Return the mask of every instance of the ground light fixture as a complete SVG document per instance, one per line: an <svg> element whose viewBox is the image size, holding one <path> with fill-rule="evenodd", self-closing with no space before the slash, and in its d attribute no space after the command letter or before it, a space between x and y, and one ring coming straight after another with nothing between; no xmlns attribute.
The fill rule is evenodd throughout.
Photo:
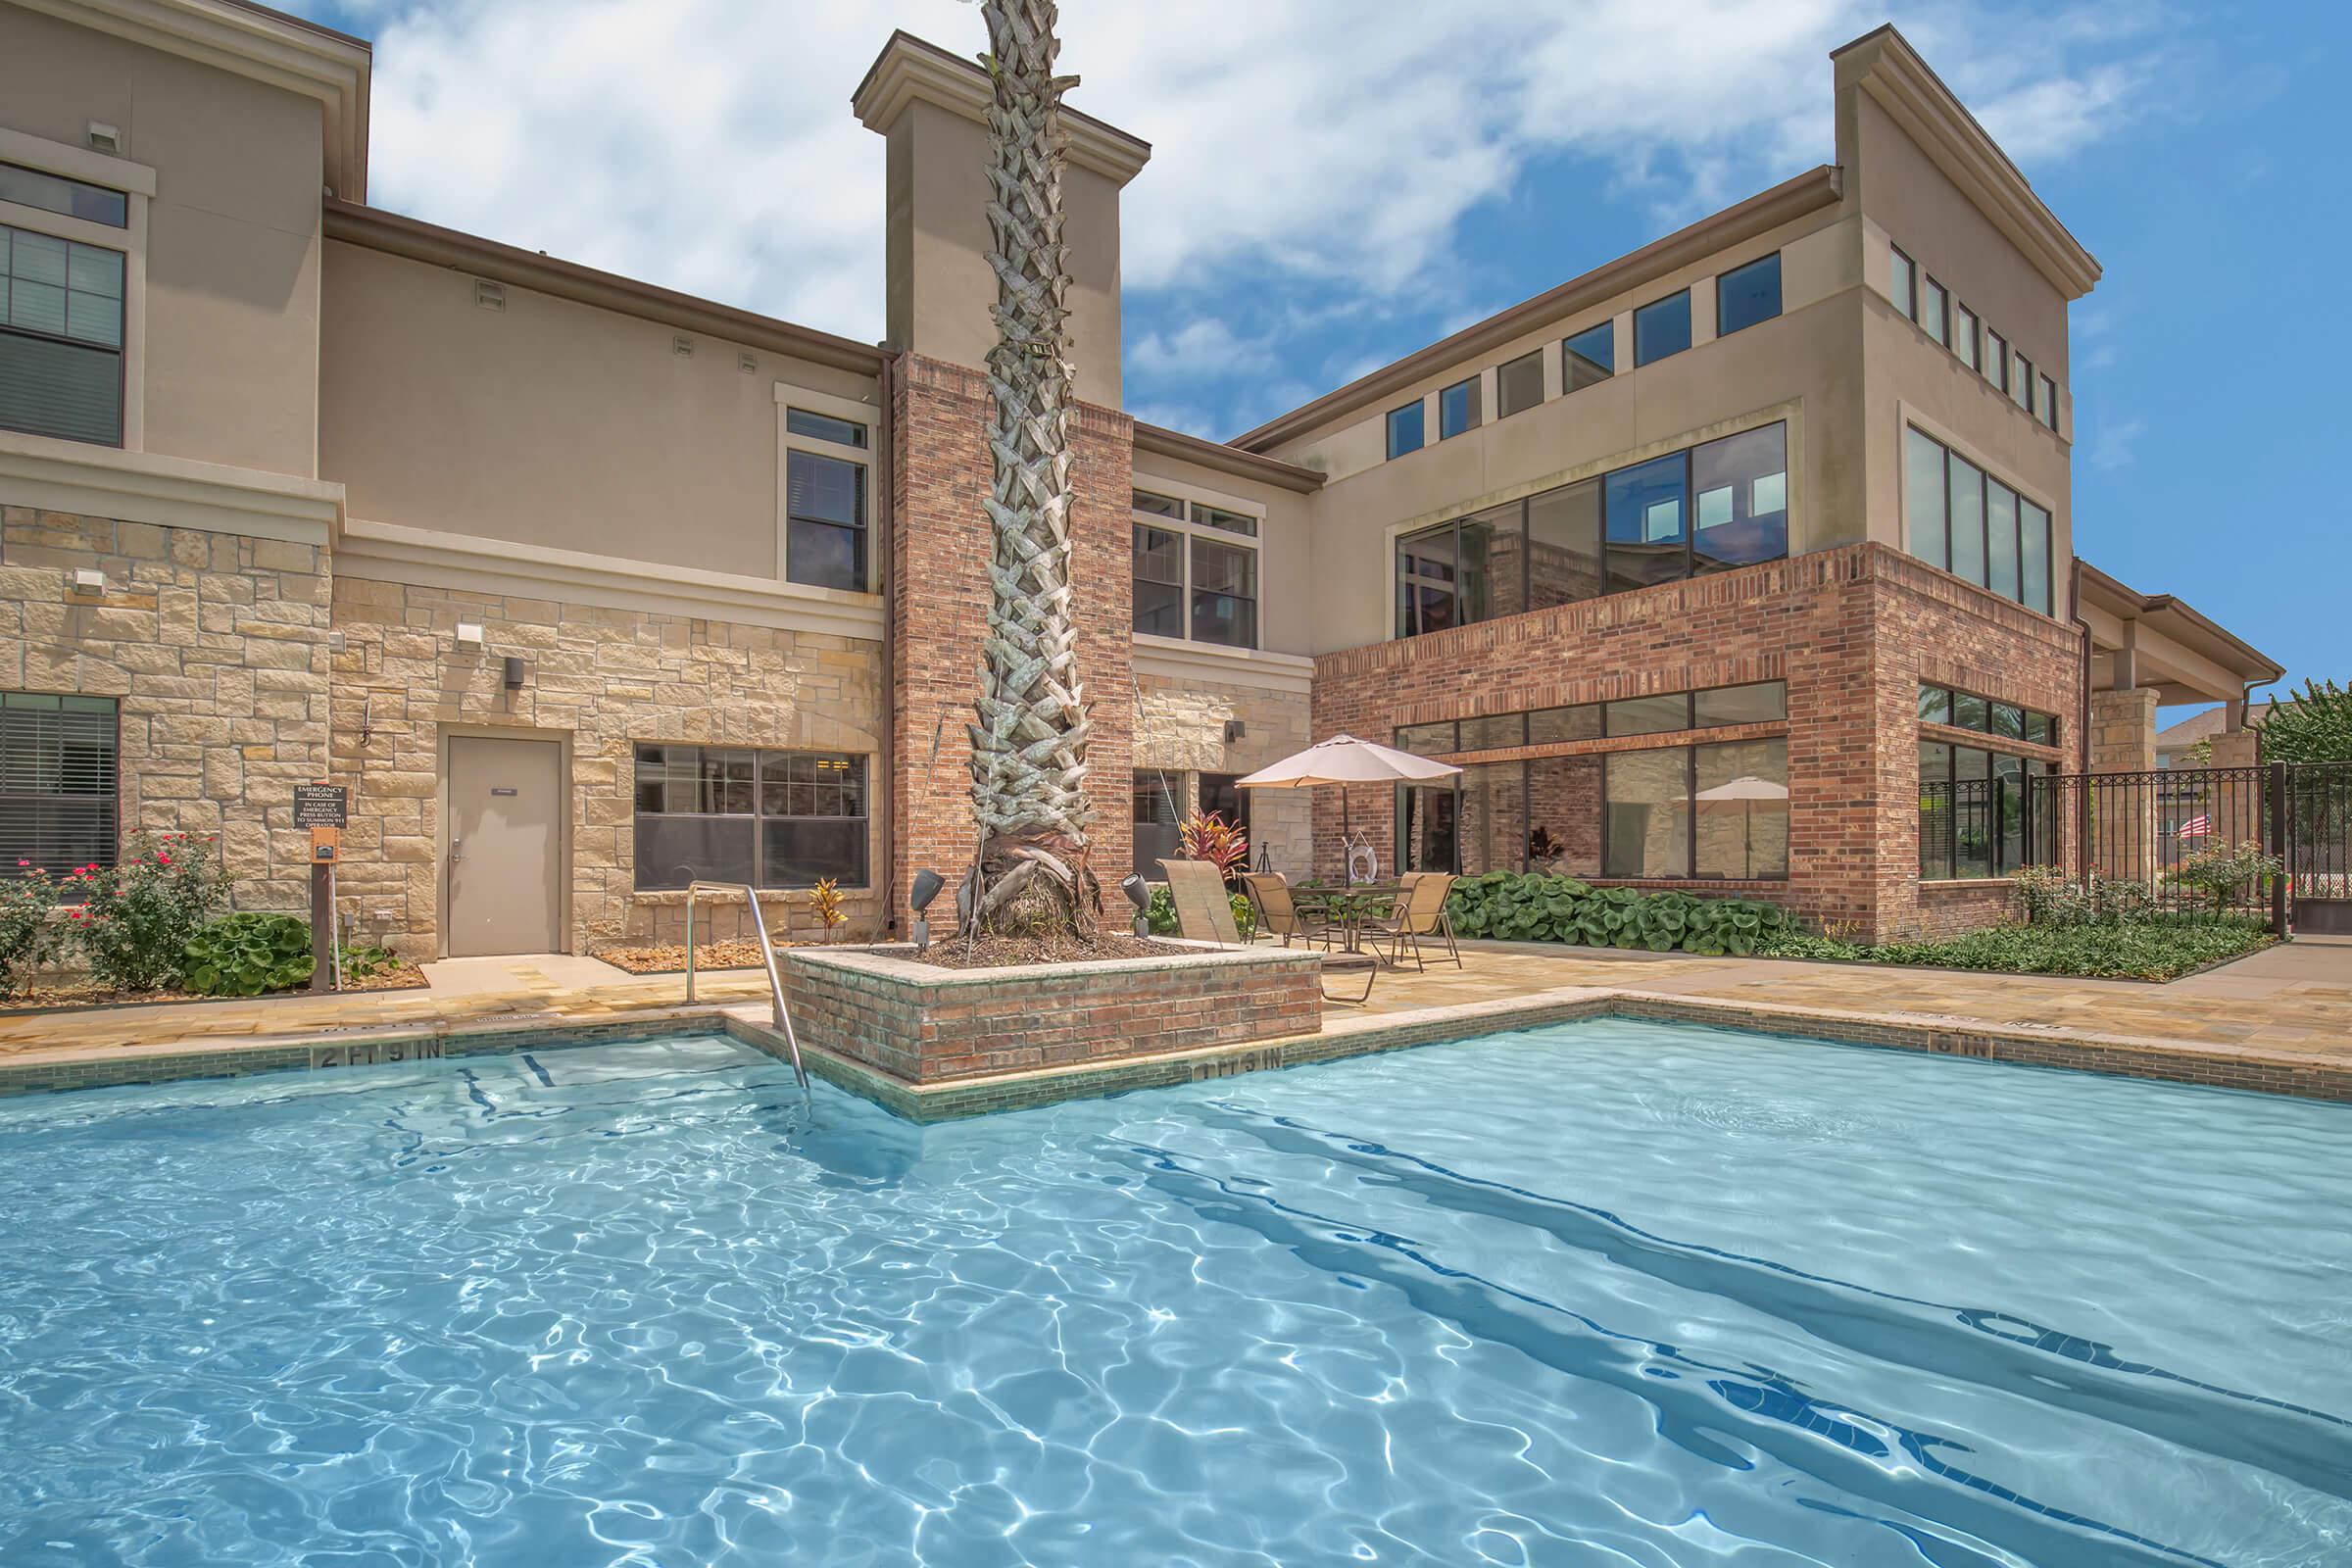
<svg viewBox="0 0 2352 1568"><path fill-rule="evenodd" d="M935 871L924 869L917 871L910 885L909 906L914 914L911 929L911 937L918 952L927 949L930 939L929 927L924 911L944 886L944 879Z"/></svg>
<svg viewBox="0 0 2352 1568"><path fill-rule="evenodd" d="M1148 910L1151 897L1150 886L1140 874L1131 873L1119 883L1119 887L1137 910L1134 923L1134 934L1139 938L1149 938L1150 927Z"/></svg>

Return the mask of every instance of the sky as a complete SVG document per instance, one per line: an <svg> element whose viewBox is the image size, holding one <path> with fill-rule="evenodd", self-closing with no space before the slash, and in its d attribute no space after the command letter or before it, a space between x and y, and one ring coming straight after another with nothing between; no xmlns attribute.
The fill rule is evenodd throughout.
<svg viewBox="0 0 2352 1568"><path fill-rule="evenodd" d="M1902 4L1864 0L1067 0L1060 21L1073 105L1152 142L1154 156L1123 201L1126 403L1139 417L1220 440L1834 155L1831 49L1893 20L2106 269L2103 282L2072 311L2077 551L2141 592L2175 592L2304 677L2352 679L2352 510L2328 475L2352 456L2339 373L2352 343L2339 257L2352 242L2352 115L2344 104L2352 9L2321 4ZM963 0L277 0L375 43L370 202L391 210L867 341L883 334L883 143L849 113L848 98L894 26L968 54L986 41L978 7Z"/></svg>

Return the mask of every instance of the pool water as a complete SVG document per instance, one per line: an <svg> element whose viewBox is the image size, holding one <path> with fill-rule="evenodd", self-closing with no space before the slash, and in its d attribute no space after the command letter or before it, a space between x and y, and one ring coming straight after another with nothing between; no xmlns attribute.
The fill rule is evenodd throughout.
<svg viewBox="0 0 2352 1568"><path fill-rule="evenodd" d="M1639 1022L1606 1021L922 1128L820 1086L811 1111L776 1062L714 1038L0 1102L0 1564L45 1565L1161 1564L2308 1565L2352 1562L2352 1116L2340 1106Z"/></svg>

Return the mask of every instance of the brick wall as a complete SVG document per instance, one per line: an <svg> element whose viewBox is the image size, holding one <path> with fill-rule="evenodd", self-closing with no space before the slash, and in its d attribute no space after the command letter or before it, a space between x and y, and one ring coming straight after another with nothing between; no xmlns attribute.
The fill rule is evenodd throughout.
<svg viewBox="0 0 2352 1568"><path fill-rule="evenodd" d="M216 834L239 908L308 910L308 834L291 823L292 786L324 776L327 758L328 552L320 546L275 539L6 507L0 510L0 689L114 698L119 702L121 829ZM69 571L95 566L109 579L103 597L70 596Z"/></svg>
<svg viewBox="0 0 2352 1568"><path fill-rule="evenodd" d="M986 380L976 371L907 354L901 358L893 395L892 626L896 646L892 696L897 775L893 782L894 911L905 909L906 889L916 869L935 869L953 890L967 869L975 844L965 726L972 719L989 602L990 534L983 504L990 484ZM1106 889L1128 872L1133 726L1131 516L1133 420L1122 413L1081 404L1072 419L1074 577L1080 620L1079 674L1092 708L1089 784L1093 865Z"/></svg>
<svg viewBox="0 0 2352 1568"><path fill-rule="evenodd" d="M877 953L789 954L784 970L789 1004L801 1041L917 1084L1245 1043L1317 1031L1320 1023L1320 959L1308 952L1271 949L1172 959L1141 959L998 970L947 970Z"/></svg>
<svg viewBox="0 0 2352 1568"><path fill-rule="evenodd" d="M1778 679L1788 683L1788 720L1707 730L1705 741L1786 737L1788 760L1788 878L1785 881L1697 880L1664 884L1772 899L1808 917L1883 938L1986 916L1990 900L1921 905L1917 881L1917 685L1925 678L2061 715L2064 749L2016 748L2074 767L2080 753L2072 722L2081 681L2080 640L2075 632L1880 545L1860 545L1324 656L1318 660L1311 728L1318 739L1342 732L1384 741L1402 725ZM1459 754L1457 763L1577 757L1689 744L1699 735L1682 733ZM1391 861L1394 844L1393 791L1363 786L1351 792L1348 816ZM1316 869L1327 876L1340 872L1339 792L1320 791L1315 806ZM1570 842L1568 867L1592 863L1596 846Z"/></svg>

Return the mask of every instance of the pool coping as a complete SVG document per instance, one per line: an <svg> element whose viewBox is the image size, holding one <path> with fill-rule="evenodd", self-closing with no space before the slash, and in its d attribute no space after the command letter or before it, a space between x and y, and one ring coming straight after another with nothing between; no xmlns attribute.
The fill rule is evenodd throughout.
<svg viewBox="0 0 2352 1568"><path fill-rule="evenodd" d="M809 1074L912 1121L926 1123L1455 1041L1492 1033L1609 1016L1688 1022L1835 1043L2352 1102L2352 1066L2316 1062L2298 1054L2225 1043L2183 1043L2047 1025L1988 1023L1957 1015L1857 1011L1663 993L1628 987L1575 986L1410 1011L1333 1017L1319 1033L1089 1063L1033 1068L918 1086L819 1048L803 1051ZM553 1010L471 1024L389 1024L222 1045L182 1042L106 1052L67 1052L0 1064L0 1097L285 1070L383 1064L632 1041L693 1029L722 1034L779 1059L790 1059L784 1038L763 1022L766 1003L713 1002L695 1005L667 1004L617 1012L593 1022L566 1021Z"/></svg>

